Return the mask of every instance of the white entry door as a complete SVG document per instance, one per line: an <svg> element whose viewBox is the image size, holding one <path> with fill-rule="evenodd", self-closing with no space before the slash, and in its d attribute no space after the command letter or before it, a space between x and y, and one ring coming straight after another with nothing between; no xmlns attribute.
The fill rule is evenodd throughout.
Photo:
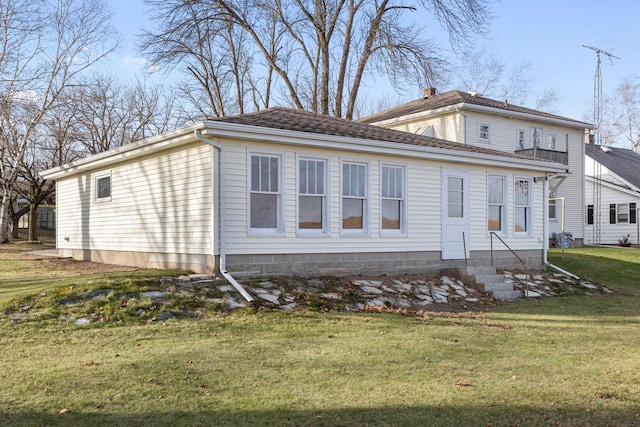
<svg viewBox="0 0 640 427"><path fill-rule="evenodd" d="M467 171L449 170L443 170L442 200L443 212L442 249L442 259L464 259L466 249L466 257L469 258L469 175Z"/></svg>

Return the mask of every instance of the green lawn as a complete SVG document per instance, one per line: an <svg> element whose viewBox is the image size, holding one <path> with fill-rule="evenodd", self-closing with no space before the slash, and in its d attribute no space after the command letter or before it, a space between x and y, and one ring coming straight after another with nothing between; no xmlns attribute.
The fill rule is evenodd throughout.
<svg viewBox="0 0 640 427"><path fill-rule="evenodd" d="M583 295L502 304L490 312L429 314L423 316L371 313L303 312L213 313L205 320L184 320L123 326L114 325L86 328L63 323L15 323L5 317L0 323L0 425L149 426L167 425L392 426L400 425L475 426L627 426L640 424L640 287L634 279L640 271L640 253L615 249L566 250L564 261L552 250L550 261L579 275L599 281L617 292L615 296ZM23 295L19 292L1 293L11 282L11 274L23 277L35 274L34 265L27 262L19 269L11 267L22 257L0 246L0 305ZM67 286L69 278L50 278L37 289ZM38 272L40 280L51 272Z"/></svg>

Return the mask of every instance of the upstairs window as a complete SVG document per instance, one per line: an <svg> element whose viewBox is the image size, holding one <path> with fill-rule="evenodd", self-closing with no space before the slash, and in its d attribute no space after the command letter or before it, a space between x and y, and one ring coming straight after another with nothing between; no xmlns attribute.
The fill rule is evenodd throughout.
<svg viewBox="0 0 640 427"><path fill-rule="evenodd" d="M381 204L382 216L382 230L391 230L402 231L404 227L405 196L404 192L405 180L405 168L400 166L382 166L381 193L382 200Z"/></svg>
<svg viewBox="0 0 640 427"><path fill-rule="evenodd" d="M479 126L479 141L482 142L490 142L490 125L485 123L480 123Z"/></svg>
<svg viewBox="0 0 640 427"><path fill-rule="evenodd" d="M530 140L531 142L531 148L542 148L542 129L540 128L531 128L530 132L531 134Z"/></svg>
<svg viewBox="0 0 640 427"><path fill-rule="evenodd" d="M298 228L301 230L319 230L321 231L326 229L326 192L325 188L326 172L326 160L300 159L298 170Z"/></svg>
<svg viewBox="0 0 640 427"><path fill-rule="evenodd" d="M517 149L521 150L527 148L526 143L526 130L524 129L518 129L517 132Z"/></svg>
<svg viewBox="0 0 640 427"><path fill-rule="evenodd" d="M547 134L546 137L546 146L545 148L549 150L556 150L557 135L553 134Z"/></svg>
<svg viewBox="0 0 640 427"><path fill-rule="evenodd" d="M345 162L342 166L342 229L350 231L365 231L368 205L367 200L367 195L368 189L367 185L368 173L366 164Z"/></svg>
<svg viewBox="0 0 640 427"><path fill-rule="evenodd" d="M280 157L271 155L252 155L250 162L250 181L251 185L250 194L250 225L251 229L260 230L276 230L280 229L280 210L281 202L280 179Z"/></svg>

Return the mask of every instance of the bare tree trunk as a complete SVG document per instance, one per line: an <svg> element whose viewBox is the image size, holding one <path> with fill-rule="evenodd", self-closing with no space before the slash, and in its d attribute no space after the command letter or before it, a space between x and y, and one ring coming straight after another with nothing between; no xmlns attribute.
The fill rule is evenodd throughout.
<svg viewBox="0 0 640 427"><path fill-rule="evenodd" d="M29 242L38 242L38 218L37 211L38 205L34 203L30 203L29 210L29 216L28 239Z"/></svg>
<svg viewBox="0 0 640 427"><path fill-rule="evenodd" d="M7 243L8 241L7 231L8 219L8 213L10 205L11 198L9 193L6 189L3 193L2 200L0 206L0 243Z"/></svg>

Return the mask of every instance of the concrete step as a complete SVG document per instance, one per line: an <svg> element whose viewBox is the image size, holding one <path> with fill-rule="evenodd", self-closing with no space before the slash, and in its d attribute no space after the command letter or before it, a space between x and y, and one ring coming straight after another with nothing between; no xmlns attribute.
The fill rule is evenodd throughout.
<svg viewBox="0 0 640 427"><path fill-rule="evenodd" d="M508 291L514 290L513 289L513 284L503 280L499 282L484 283L486 284L480 285L479 285L485 292Z"/></svg>
<svg viewBox="0 0 640 427"><path fill-rule="evenodd" d="M498 291L493 291L494 298L498 300L505 301L513 301L521 298L522 294L521 291L517 290L502 290Z"/></svg>
<svg viewBox="0 0 640 427"><path fill-rule="evenodd" d="M496 272L495 267L489 266L468 266L466 267L462 267L458 269L459 274L463 277L472 276L479 274L495 274Z"/></svg>
<svg viewBox="0 0 640 427"><path fill-rule="evenodd" d="M494 283L498 282L502 282L506 281L504 275L493 273L495 274L477 274L474 276L475 280L475 283L478 285Z"/></svg>

